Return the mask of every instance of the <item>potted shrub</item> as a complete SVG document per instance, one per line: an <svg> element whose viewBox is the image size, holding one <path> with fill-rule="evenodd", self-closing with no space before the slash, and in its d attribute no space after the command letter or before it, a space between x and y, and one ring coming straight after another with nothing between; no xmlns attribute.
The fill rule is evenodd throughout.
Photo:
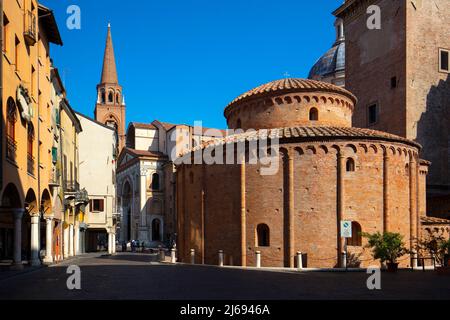
<svg viewBox="0 0 450 320"><path fill-rule="evenodd" d="M408 253L408 251L405 246L403 242L403 238L400 234L387 232L382 234L378 232L374 234L363 233L363 236L367 238L368 240L367 248L372 248L372 254L375 259L379 259L382 264L386 262L387 266L388 272L396 272L398 269L398 259Z"/></svg>

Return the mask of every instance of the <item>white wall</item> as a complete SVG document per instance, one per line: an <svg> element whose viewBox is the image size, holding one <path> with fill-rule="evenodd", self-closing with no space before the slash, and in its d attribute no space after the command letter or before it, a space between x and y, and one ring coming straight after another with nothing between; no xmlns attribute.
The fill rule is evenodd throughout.
<svg viewBox="0 0 450 320"><path fill-rule="evenodd" d="M138 127L135 131L135 149L138 150L158 152L159 150L159 135L157 130L149 129L138 129Z"/></svg>
<svg viewBox="0 0 450 320"><path fill-rule="evenodd" d="M113 151L115 143L114 131L82 116L78 115L81 123L82 131L79 135L79 164L80 188L86 188L90 199L104 199L104 213L91 213L88 205L85 220L86 224L97 224L89 227L104 228L112 226L112 215L115 210L115 205L116 189L113 172L115 172L115 163L113 157Z"/></svg>

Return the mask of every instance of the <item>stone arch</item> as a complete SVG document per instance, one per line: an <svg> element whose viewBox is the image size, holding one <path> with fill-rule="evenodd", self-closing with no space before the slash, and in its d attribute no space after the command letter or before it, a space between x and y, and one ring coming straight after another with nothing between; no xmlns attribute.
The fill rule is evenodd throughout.
<svg viewBox="0 0 450 320"><path fill-rule="evenodd" d="M311 100L312 99L308 96L303 96L303 98L308 104Z"/></svg>
<svg viewBox="0 0 450 320"><path fill-rule="evenodd" d="M295 99L297 103L301 103L301 99L300 96L294 96L294 101Z"/></svg>
<svg viewBox="0 0 450 320"><path fill-rule="evenodd" d="M319 102L319 98L316 96L314 96L312 97L315 102L318 103Z"/></svg>
<svg viewBox="0 0 450 320"><path fill-rule="evenodd" d="M50 193L47 189L44 189L41 196L41 209L43 214L47 216L52 214L52 201Z"/></svg>
<svg viewBox="0 0 450 320"><path fill-rule="evenodd" d="M322 102L322 103L327 104L327 98L323 96L321 96L320 99Z"/></svg>
<svg viewBox="0 0 450 320"><path fill-rule="evenodd" d="M118 128L120 125L120 121L116 114L112 113L108 113L103 119L102 123L107 124L107 122L111 120L112 119L117 125Z"/></svg>
<svg viewBox="0 0 450 320"><path fill-rule="evenodd" d="M23 196L19 191L19 190L15 185L14 183L10 183L5 187L1 200L1 205L2 207L13 208L22 208L24 207L23 202Z"/></svg>
<svg viewBox="0 0 450 320"><path fill-rule="evenodd" d="M108 91L108 103L113 103L114 101L114 95L115 97L114 90L111 88L109 88Z"/></svg>
<svg viewBox="0 0 450 320"><path fill-rule="evenodd" d="M290 96L286 96L284 99L284 101L288 104L292 104L293 102L291 97Z"/></svg>
<svg viewBox="0 0 450 320"><path fill-rule="evenodd" d="M334 98L330 97L328 99L331 104L334 104Z"/></svg>
<svg viewBox="0 0 450 320"><path fill-rule="evenodd" d="M377 154L378 153L378 149L376 145L372 144L369 146L369 151L375 153L373 154Z"/></svg>
<svg viewBox="0 0 450 320"><path fill-rule="evenodd" d="M328 150L327 146L323 145L320 145L318 149L324 152L324 154L328 154L329 151Z"/></svg>
<svg viewBox="0 0 450 320"><path fill-rule="evenodd" d="M33 189L30 188L27 192L25 199L25 207L27 211L30 215L37 214L39 214L39 208L37 204L37 200L36 195Z"/></svg>
<svg viewBox="0 0 450 320"><path fill-rule="evenodd" d="M332 145L330 149L331 150L329 151L334 150L336 154L339 154L341 151L341 147L338 145Z"/></svg>
<svg viewBox="0 0 450 320"><path fill-rule="evenodd" d="M294 149L298 154L299 155L304 155L304 150L299 146L295 147Z"/></svg>
<svg viewBox="0 0 450 320"><path fill-rule="evenodd" d="M282 105L283 103L283 99L281 97L277 97L276 99L275 97L275 101L278 105Z"/></svg>
<svg viewBox="0 0 450 320"><path fill-rule="evenodd" d="M105 104L106 102L106 92L104 88L101 88L99 92L99 99L100 103Z"/></svg>
<svg viewBox="0 0 450 320"><path fill-rule="evenodd" d="M360 146L364 151L364 153L367 153L368 152L368 148L366 144L360 144Z"/></svg>
<svg viewBox="0 0 450 320"><path fill-rule="evenodd" d="M357 147L353 144L347 144L346 147L347 151L349 149L354 153L356 154L357 152Z"/></svg>
<svg viewBox="0 0 450 320"><path fill-rule="evenodd" d="M306 149L307 151L311 151L313 155L317 154L317 150L316 150L315 146L311 145L312 146L308 146Z"/></svg>

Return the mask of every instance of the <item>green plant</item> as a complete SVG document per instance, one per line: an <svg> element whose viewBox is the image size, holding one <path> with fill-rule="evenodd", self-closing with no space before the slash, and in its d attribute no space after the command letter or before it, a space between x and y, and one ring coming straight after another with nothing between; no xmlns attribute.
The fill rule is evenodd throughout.
<svg viewBox="0 0 450 320"><path fill-rule="evenodd" d="M424 239L419 240L417 246L418 252L423 255L427 253L435 258L436 262L440 265L444 265L446 256L450 253L450 239L446 239L441 235L437 235L433 234Z"/></svg>
<svg viewBox="0 0 450 320"><path fill-rule="evenodd" d="M397 263L397 259L410 252L406 248L403 242L403 238L401 234L387 232L382 234L378 232L374 234L362 233L363 237L367 238L368 240L367 248L372 248L372 252L374 259L379 259L383 263L387 261L388 262L393 264Z"/></svg>

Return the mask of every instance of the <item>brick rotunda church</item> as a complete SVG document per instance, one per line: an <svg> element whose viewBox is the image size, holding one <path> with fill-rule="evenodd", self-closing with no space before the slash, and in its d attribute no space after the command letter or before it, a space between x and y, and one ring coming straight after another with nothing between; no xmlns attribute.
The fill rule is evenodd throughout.
<svg viewBox="0 0 450 320"><path fill-rule="evenodd" d="M304 253L304 264L308 267L333 268L342 265L342 252L346 249L340 236L340 220L353 221L353 237L347 240L350 264L360 266L373 265L370 250L364 248L366 240L360 236L360 231L369 233L389 231L401 233L409 248L421 234L421 220L425 217L426 179L429 163L418 158L421 146L413 141L384 132L350 127L356 98L349 91L328 83L299 79L284 79L263 85L238 97L224 111L230 129L242 128L246 133L233 135L215 142L222 147L225 158L227 146L243 140L251 141L257 134L246 130L253 128L257 130L268 129L270 135L279 136L279 169L275 175L261 175L262 164L182 164L177 165L178 248L180 261L189 262L191 249L195 250L196 263L218 264L218 250L223 250L225 265L255 266L255 251L261 251L262 267L295 267L295 254L299 251ZM410 257L406 256L400 260L401 266L410 266ZM210 143L202 146L203 153L210 147ZM184 157L192 157L196 150L192 151Z"/></svg>

